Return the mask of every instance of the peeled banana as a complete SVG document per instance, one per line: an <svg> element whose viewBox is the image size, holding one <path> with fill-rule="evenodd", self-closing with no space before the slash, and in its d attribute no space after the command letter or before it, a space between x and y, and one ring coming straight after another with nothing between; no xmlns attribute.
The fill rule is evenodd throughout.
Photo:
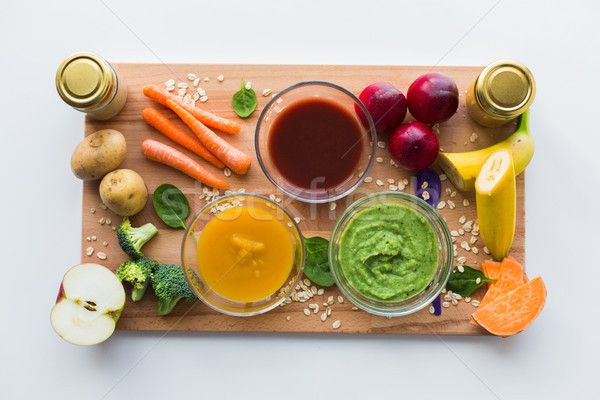
<svg viewBox="0 0 600 400"><path fill-rule="evenodd" d="M516 131L510 136L504 140L496 144L484 149L469 152L455 153L440 153L438 159L439 165L448 178L457 189L465 191L471 191L475 189L475 181L485 161L489 158L491 154L499 150L506 150L510 152L513 158L515 174L518 176L527 166L531 160L534 153L534 142L529 130L529 110L521 115Z"/></svg>
<svg viewBox="0 0 600 400"><path fill-rule="evenodd" d="M511 152L507 150L502 150L492 153L482 166L475 183L477 215L479 224L480 236L493 257L497 260L501 260L507 256L514 238L516 223L516 188L515 169Z"/></svg>

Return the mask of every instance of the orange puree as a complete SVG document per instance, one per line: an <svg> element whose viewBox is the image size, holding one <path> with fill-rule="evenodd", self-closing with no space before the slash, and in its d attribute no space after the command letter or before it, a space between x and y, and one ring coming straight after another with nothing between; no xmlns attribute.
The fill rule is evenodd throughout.
<svg viewBox="0 0 600 400"><path fill-rule="evenodd" d="M284 284L290 273L294 257L294 250L291 238L282 222L265 210L253 207L235 207L222 212L208 223L202 232L198 244L198 261L199 271L208 285L217 293L228 299L243 302L255 301L273 294Z"/></svg>

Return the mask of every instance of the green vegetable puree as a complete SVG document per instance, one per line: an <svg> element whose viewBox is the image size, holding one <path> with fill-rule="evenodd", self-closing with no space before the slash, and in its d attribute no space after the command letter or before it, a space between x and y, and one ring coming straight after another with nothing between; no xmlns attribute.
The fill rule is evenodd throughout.
<svg viewBox="0 0 600 400"><path fill-rule="evenodd" d="M406 299L418 293L428 285L436 270L438 262L437 242L432 229L424 217L404 206L387 204L370 207L358 213L350 222L342 234L340 246L340 262L345 275L352 287L364 295L377 300L396 301Z"/></svg>

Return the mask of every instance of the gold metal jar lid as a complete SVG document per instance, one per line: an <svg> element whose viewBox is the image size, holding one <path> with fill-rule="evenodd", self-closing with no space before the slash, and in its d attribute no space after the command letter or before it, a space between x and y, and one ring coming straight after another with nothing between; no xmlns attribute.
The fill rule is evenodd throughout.
<svg viewBox="0 0 600 400"><path fill-rule="evenodd" d="M516 117L528 109L532 102L535 96L535 81L529 69L519 62L510 60L499 60L487 66L481 73L477 79L475 87L476 98L482 109L493 117L504 118L509 118Z"/></svg>
<svg viewBox="0 0 600 400"><path fill-rule="evenodd" d="M108 63L98 55L88 52L80 52L71 55L64 60L59 67L56 76L56 85L58 93L65 102L74 108L85 109L92 108L100 104L110 92L113 81L113 76L112 69Z"/></svg>

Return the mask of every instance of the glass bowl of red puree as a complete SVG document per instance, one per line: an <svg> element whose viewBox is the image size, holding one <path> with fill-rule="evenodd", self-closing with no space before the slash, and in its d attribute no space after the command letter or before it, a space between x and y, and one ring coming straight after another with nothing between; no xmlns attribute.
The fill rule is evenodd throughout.
<svg viewBox="0 0 600 400"><path fill-rule="evenodd" d="M367 175L375 158L377 138L373 121L364 105L356 96L346 89L333 83L317 81L310 81L296 84L285 89L274 96L262 111L257 124L255 136L255 145L258 161L265 175L279 189L291 197L304 202L317 203L329 202L344 197L356 189ZM367 117L367 123L363 124L355 111L355 106L362 110Z"/></svg>
<svg viewBox="0 0 600 400"><path fill-rule="evenodd" d="M302 233L291 215L277 203L260 195L236 193L222 197L207 204L194 216L184 235L181 252L185 275L190 287L199 299L214 310L233 316L251 316L264 313L278 306L293 292L303 273L305 250Z"/></svg>
<svg viewBox="0 0 600 400"><path fill-rule="evenodd" d="M446 224L437 211L424 201L412 195L400 192L378 192L364 197L353 203L339 218L332 232L329 248L329 263L335 282L344 295L356 306L373 314L385 316L400 316L413 313L427 306L441 293L452 271L453 259L453 248L450 233Z"/></svg>

